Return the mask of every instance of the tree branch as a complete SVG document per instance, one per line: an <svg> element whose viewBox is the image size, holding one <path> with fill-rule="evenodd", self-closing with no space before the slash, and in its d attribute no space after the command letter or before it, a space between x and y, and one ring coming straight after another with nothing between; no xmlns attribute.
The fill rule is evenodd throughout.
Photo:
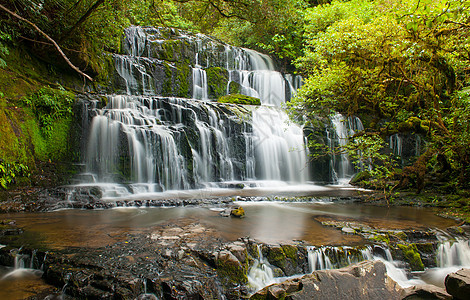
<svg viewBox="0 0 470 300"><path fill-rule="evenodd" d="M73 33L73 31L77 28L83 23L84 23L89 16L102 4L103 4L105 0L97 0L93 6L89 8L85 14L70 28L67 32L60 37L59 42L63 41L65 39Z"/></svg>
<svg viewBox="0 0 470 300"><path fill-rule="evenodd" d="M31 26L48 40L51 42L64 59L70 67L80 74L86 78L91 81L93 81L93 79L88 75L81 71L81 70L71 63L67 56L64 53L58 44L50 37L45 33L36 25L30 21L22 17L11 11L4 6L0 4L0 9L1 9L18 19L25 22Z"/></svg>

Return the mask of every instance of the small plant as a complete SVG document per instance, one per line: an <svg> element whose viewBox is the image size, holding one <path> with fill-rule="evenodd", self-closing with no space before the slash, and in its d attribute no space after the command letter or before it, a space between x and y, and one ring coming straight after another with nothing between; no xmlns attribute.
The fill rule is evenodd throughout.
<svg viewBox="0 0 470 300"><path fill-rule="evenodd" d="M5 41L9 41L11 40L11 36L10 35L5 33L0 30L0 68L3 68L7 66L7 64L5 60L4 61L5 56L9 55L9 51L7 47L3 42Z"/></svg>
<svg viewBox="0 0 470 300"><path fill-rule="evenodd" d="M16 183L16 179L22 177L29 177L30 173L27 166L20 163L8 163L0 159L0 187L3 189L7 189L11 185Z"/></svg>
<svg viewBox="0 0 470 300"><path fill-rule="evenodd" d="M395 171L397 167L397 163L392 153L385 151L385 141L378 135L371 134L353 137L345 147L345 149L355 165L358 169L367 170L369 177L366 181L368 185L376 189L382 189L388 203L392 200L394 195L393 191L396 186L390 183L395 175Z"/></svg>
<svg viewBox="0 0 470 300"><path fill-rule="evenodd" d="M50 137L55 121L61 118L69 116L72 114L72 105L74 101L74 95L63 88L55 89L48 87L44 87L35 93L23 98L23 102L33 110L39 121L42 133L46 138Z"/></svg>

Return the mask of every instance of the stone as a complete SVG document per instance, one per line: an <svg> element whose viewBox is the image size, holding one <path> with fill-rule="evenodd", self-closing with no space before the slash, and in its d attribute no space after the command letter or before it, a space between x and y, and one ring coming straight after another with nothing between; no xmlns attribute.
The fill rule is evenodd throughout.
<svg viewBox="0 0 470 300"><path fill-rule="evenodd" d="M454 273L448 275L445 280L446 291L456 299L469 299L470 293L470 269L462 269Z"/></svg>
<svg viewBox="0 0 470 300"><path fill-rule="evenodd" d="M239 207L232 208L231 213L231 215L235 217L242 218L245 216L245 212L243 208L244 207L239 206Z"/></svg>
<svg viewBox="0 0 470 300"><path fill-rule="evenodd" d="M452 299L452 296L447 293L443 288L432 285L426 284L428 285L423 285L413 286L405 289L402 294L402 299L410 300L427 299L434 299L443 300Z"/></svg>
<svg viewBox="0 0 470 300"><path fill-rule="evenodd" d="M354 234L355 232L355 230L349 227L343 227L342 230L343 233L348 234Z"/></svg>
<svg viewBox="0 0 470 300"><path fill-rule="evenodd" d="M232 254L241 262L245 262L247 258L246 256L247 252L245 246L244 248L244 244L241 245L237 243L231 243L233 244L229 244L227 247Z"/></svg>
<svg viewBox="0 0 470 300"><path fill-rule="evenodd" d="M294 279L290 279L279 284L275 284L267 287L253 295L250 299L353 299L400 299L403 289L386 275L386 269L384 264L379 261L365 261L342 269L334 270L325 270L319 271Z"/></svg>

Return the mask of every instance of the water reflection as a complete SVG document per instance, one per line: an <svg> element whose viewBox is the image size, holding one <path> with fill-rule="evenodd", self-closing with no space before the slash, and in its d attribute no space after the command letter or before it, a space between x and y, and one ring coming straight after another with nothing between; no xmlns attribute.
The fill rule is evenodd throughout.
<svg viewBox="0 0 470 300"><path fill-rule="evenodd" d="M45 213L24 213L0 215L0 219L4 218L15 219L18 225L28 231L42 235L47 245L56 248L76 246L94 247L105 246L126 238L128 233L144 232L160 224L172 220L176 222L199 222L215 228L225 239L234 240L240 237L250 237L268 243L292 240L304 240L314 245L351 245L363 243L362 239L355 235L344 235L337 229L322 226L316 219L324 217L331 219L348 220L348 222L363 222L377 228L398 229L443 228L455 225L454 221L435 216L432 209L405 207L380 207L361 204L315 203L246 202L240 203L245 209L246 217L242 219L221 217L218 210L210 207L139 208L121 208L105 210L67 210Z"/></svg>

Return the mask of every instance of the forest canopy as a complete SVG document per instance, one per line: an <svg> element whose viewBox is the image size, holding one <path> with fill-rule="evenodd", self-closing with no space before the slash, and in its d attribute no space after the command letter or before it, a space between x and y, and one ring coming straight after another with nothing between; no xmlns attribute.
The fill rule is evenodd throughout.
<svg viewBox="0 0 470 300"><path fill-rule="evenodd" d="M360 116L366 128L360 139L379 137L383 139L397 133L421 135L426 142L425 150L412 166L405 167L401 176L401 184L415 186L420 190L424 185L425 176L432 175L434 181L452 181L449 190L455 191L457 186L468 186L470 179L470 54L470 2L458 0L444 1L425 1L421 0L401 1L382 0L378 1L354 0L350 1L334 1L330 4L307 9L305 13L305 27L303 56L296 60L296 65L305 78L305 84L294 101L289 104L295 115L313 119L319 115L327 115L335 112ZM386 179L391 179L399 172L390 169L380 175ZM379 161L369 160L373 164L384 165L384 158Z"/></svg>

